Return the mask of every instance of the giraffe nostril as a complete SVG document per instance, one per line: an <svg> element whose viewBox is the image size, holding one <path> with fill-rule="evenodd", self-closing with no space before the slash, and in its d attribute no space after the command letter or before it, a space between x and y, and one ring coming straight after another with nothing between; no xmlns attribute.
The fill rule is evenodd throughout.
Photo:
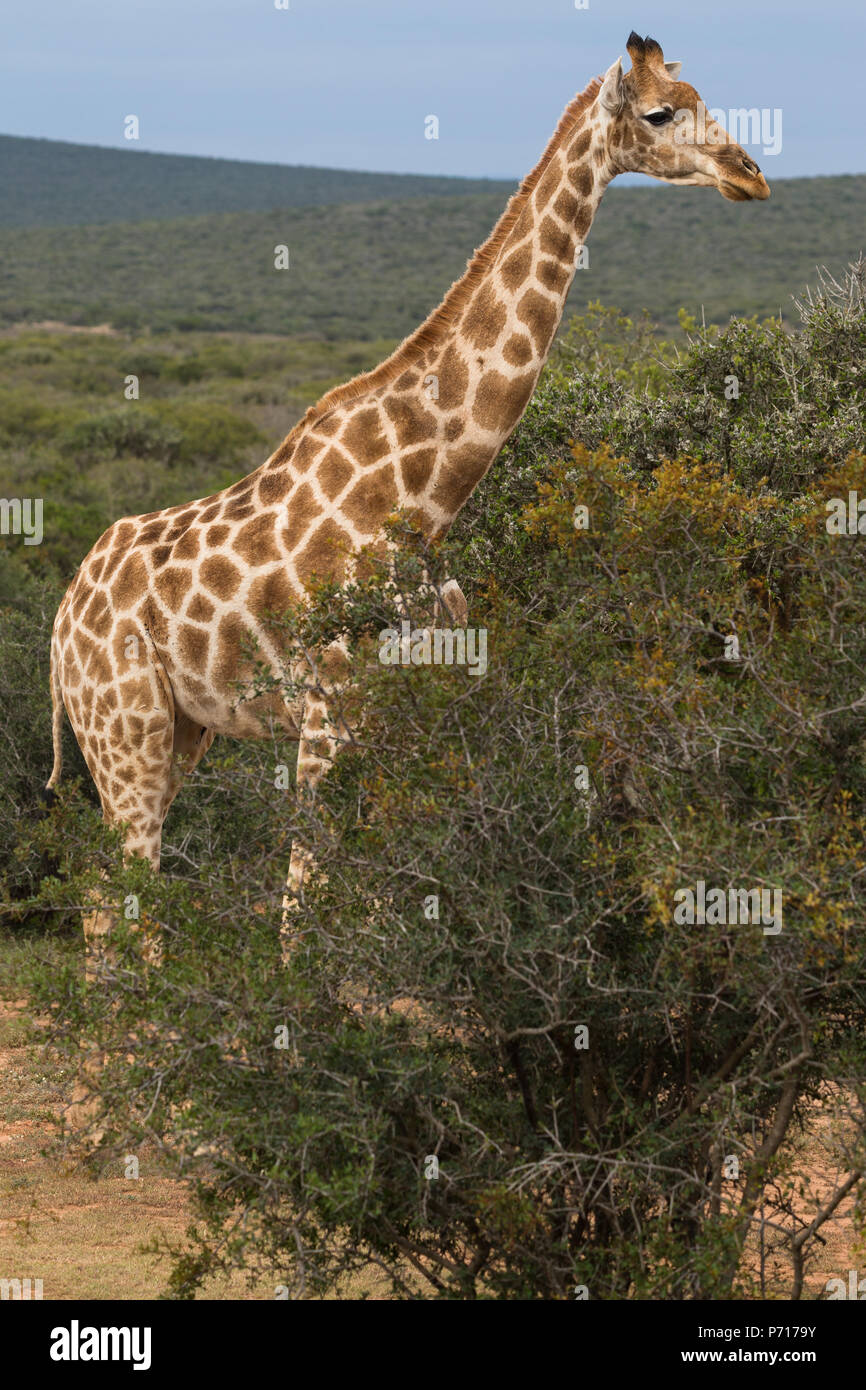
<svg viewBox="0 0 866 1390"><path fill-rule="evenodd" d="M760 169L758 165L748 157L744 155L741 158L741 167L749 174L755 176L760 174Z"/></svg>

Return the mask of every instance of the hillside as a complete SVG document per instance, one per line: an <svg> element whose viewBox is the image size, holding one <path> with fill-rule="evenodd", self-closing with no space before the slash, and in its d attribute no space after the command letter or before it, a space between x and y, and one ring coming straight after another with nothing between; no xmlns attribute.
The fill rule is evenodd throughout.
<svg viewBox="0 0 866 1390"><path fill-rule="evenodd" d="M490 180L364 172L157 153L140 150L132 143L126 148L104 148L57 141L0 135L0 186L7 196L0 201L0 227L60 226L177 218L202 214L369 201L380 199L491 191L504 198L513 186Z"/></svg>
<svg viewBox="0 0 866 1390"><path fill-rule="evenodd" d="M64 228L0 228L0 323L57 319L78 324L106 322L129 328L237 330L362 339L403 336L427 314L491 228L505 203L503 192L402 198L397 200L200 215L181 219ZM589 238L590 266L576 274L569 307L577 310L593 299L636 313L645 307L665 328L675 324L679 306L719 323L733 315L789 313L791 293L814 278L817 264L839 271L863 249L866 220L866 175L777 181L767 204L729 204L711 190L655 186L609 189ZM274 271L274 246L289 246L291 263L287 271Z"/></svg>

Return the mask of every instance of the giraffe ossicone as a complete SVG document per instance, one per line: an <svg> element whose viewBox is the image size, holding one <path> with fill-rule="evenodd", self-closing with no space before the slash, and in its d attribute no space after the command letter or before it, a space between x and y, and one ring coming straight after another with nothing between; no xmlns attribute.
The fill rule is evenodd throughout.
<svg viewBox="0 0 866 1390"><path fill-rule="evenodd" d="M540 160L513 195L489 237L428 319L379 366L328 392L310 408L266 463L217 495L113 523L82 562L57 612L50 648L55 764L47 787L55 787L61 768L60 737L64 705L98 791L106 820L125 824L126 853L144 855L158 868L164 817L181 784L219 733L238 738L259 737L271 719L299 742L298 791L311 791L335 754L340 736L329 717L328 693L348 678L345 647L335 642L319 663L326 674L291 702L275 694L238 702L238 684L251 672L243 651L244 635L253 633L261 655L278 674L291 654L281 650L268 616L305 602L313 578L348 581L361 548L385 545L386 519L401 508L430 541L445 534L519 422L549 353L583 245L603 192L617 173L642 172L673 184L713 186L732 201L770 196L759 168L711 117L694 88L678 80L680 64L666 63L659 44L631 33L626 47L633 66L624 73L621 58L568 104ZM676 138L675 113L691 111L701 138L688 143ZM296 845L290 865L289 898L301 888L306 856ZM447 607L465 623L467 607L456 581L449 581ZM108 930L103 912L93 932L101 936Z"/></svg>

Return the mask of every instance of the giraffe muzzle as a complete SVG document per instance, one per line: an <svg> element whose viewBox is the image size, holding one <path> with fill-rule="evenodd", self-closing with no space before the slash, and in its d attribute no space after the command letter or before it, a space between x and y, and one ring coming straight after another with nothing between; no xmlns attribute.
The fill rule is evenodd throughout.
<svg viewBox="0 0 866 1390"><path fill-rule="evenodd" d="M719 190L726 199L734 201L766 200L770 195L770 190L758 165L741 151L731 171L732 178L721 177L718 184Z"/></svg>

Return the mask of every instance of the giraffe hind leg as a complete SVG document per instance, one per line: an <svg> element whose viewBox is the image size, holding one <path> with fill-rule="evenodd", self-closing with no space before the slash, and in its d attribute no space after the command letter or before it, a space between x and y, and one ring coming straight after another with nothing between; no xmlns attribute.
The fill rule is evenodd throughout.
<svg viewBox="0 0 866 1390"><path fill-rule="evenodd" d="M437 616L450 620L461 627L466 627L468 620L468 605L465 597L458 583L453 579L448 579L441 587Z"/></svg>
<svg viewBox="0 0 866 1390"><path fill-rule="evenodd" d="M125 860L141 850L155 867L159 866L161 839L156 838L155 821L159 822L160 838L163 820L186 775L192 771L213 741L214 733L182 715L175 718L170 759L164 762L160 801L147 800L126 817L127 826ZM66 1119L70 1127L79 1131L89 1131L92 1143L98 1143L101 1135L100 1120L102 1109L99 1099L99 1081L106 1059L102 1052L82 1044L79 1073ZM85 977L89 988L97 983L103 968L111 959L110 941L115 922L113 910L101 905L84 918L85 952ZM151 930L147 938L147 956L151 963L158 965L161 957L161 943ZM103 814L106 819L114 818L103 802ZM159 809L157 816L152 814L158 803Z"/></svg>
<svg viewBox="0 0 866 1390"><path fill-rule="evenodd" d="M148 859L155 869L159 868L162 822L176 790L175 742L176 722L173 694L162 665L150 642L145 641L143 657L136 662L129 688L133 697L126 703L108 700L109 688L93 688L87 701L73 701L69 717L100 797L105 822L124 825L124 860L138 854ZM101 891L93 894L98 901L84 919L85 955L85 979L91 989L111 964L111 939L116 923L115 910L103 902ZM79 1078L67 1118L73 1128L92 1127L98 1112L97 1084L104 1060L101 1053L83 1042ZM113 709L110 717L99 714L106 706Z"/></svg>

